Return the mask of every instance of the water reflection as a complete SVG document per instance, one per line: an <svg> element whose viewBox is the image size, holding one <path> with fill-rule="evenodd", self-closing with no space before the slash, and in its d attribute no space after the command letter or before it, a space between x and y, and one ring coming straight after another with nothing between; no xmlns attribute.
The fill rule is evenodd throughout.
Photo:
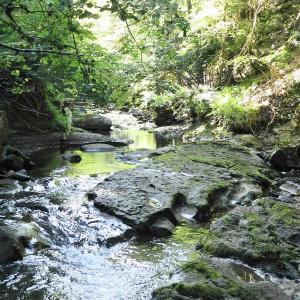
<svg viewBox="0 0 300 300"><path fill-rule="evenodd" d="M55 149L41 151L33 154L33 159L37 167L30 173L35 177L40 177L52 175L67 175L72 176L102 174L108 174L119 171L134 168L134 165L118 161L115 156L115 151L133 151L139 149L155 149L159 147L165 146L173 143L174 141L167 139L157 138L153 132L138 130L120 130L112 133L112 137L117 139L124 138L134 141L129 146L121 148L116 148L116 150L111 152L84 152L77 149L64 151L63 154L71 154L69 153L79 154L82 158L81 163L70 163L62 159L62 151Z"/></svg>
<svg viewBox="0 0 300 300"><path fill-rule="evenodd" d="M152 132L141 130L123 130L121 131L116 131L112 133L112 137L117 138L124 137L122 138L130 139L134 142L128 146L128 150L147 149L156 149L157 147L157 142L154 133Z"/></svg>

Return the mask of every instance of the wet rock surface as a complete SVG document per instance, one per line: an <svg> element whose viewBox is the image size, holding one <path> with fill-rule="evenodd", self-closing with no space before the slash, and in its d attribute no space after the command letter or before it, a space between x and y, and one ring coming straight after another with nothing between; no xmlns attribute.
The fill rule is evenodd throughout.
<svg viewBox="0 0 300 300"><path fill-rule="evenodd" d="M0 181L0 223L12 229L12 241L20 242L23 260L1 265L0 286L2 299L57 297L73 299L111 299L151 299L150 293L155 289L153 299L283 299L298 300L300 295L299 284L299 202L300 183L298 171L283 172L279 174L270 170L252 151L235 143L210 141L178 146L169 146L154 150L148 149L126 152L129 147L117 150L118 160L139 163L136 169L119 172L107 177L98 176L94 169L78 176L68 176L64 172L67 168L84 167L85 159L90 155L98 159L100 154L109 156L108 163L113 163L114 153L80 153L83 158L82 163L74 165L64 161L58 150L56 156L41 156L43 169L47 160L52 164L44 177L27 183L19 183L11 177ZM74 148L89 143L83 140L89 135L89 141L100 138L81 131L84 136ZM120 140L101 136L101 145ZM194 259L174 272L179 262L190 260L191 255ZM196 254L194 250L195 243L199 244ZM194 258L200 253L202 258ZM183 228L179 239L178 232ZM153 237L171 237L153 239Z"/></svg>
<svg viewBox="0 0 300 300"><path fill-rule="evenodd" d="M204 143L179 146L176 153L173 147L156 152L157 158L143 166L138 167L132 170L119 172L109 177L94 190L97 197L94 201L96 207L121 219L125 223L143 233L171 232L171 230L157 230L158 224L164 224L166 219L175 226L182 220L183 216L187 214L198 221L206 221L213 211L212 207L216 206L220 209L226 209L232 205L231 201L241 198L249 191L240 188L240 183L244 181L253 184L254 194L260 190L254 186L267 182L263 174L267 170L260 160L243 149L228 143L221 142L212 144Z"/></svg>
<svg viewBox="0 0 300 300"><path fill-rule="evenodd" d="M16 230L8 226L4 225L0 226L0 263L5 263L13 261L20 259L24 256L25 250L25 243L24 239L23 239L16 234Z"/></svg>

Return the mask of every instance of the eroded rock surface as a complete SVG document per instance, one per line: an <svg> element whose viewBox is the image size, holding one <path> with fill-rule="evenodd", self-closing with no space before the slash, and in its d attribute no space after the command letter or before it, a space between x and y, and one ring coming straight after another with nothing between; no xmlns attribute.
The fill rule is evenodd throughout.
<svg viewBox="0 0 300 300"><path fill-rule="evenodd" d="M203 251L218 257L229 258L235 258L246 262L253 266L260 267L267 271L282 277L293 279L299 278L300 274L300 210L294 206L286 203L281 202L273 198L260 198L255 201L255 205L248 207L237 207L219 219L212 223L209 229L201 234L200 240L198 248Z"/></svg>
<svg viewBox="0 0 300 300"><path fill-rule="evenodd" d="M207 221L215 209L225 209L232 206L232 202L242 198L251 191L256 193L260 192L259 184L267 184L268 181L264 174L268 172L260 159L250 154L247 150L225 142L206 143L182 145L175 150L164 152L146 165L137 167L136 169L124 171L114 174L98 185L95 191L96 195L95 206L108 213L118 217L125 223L141 233L148 233L156 235L170 234L172 230L169 222L175 226L184 218L192 218L198 221ZM250 189L244 188L245 185Z"/></svg>

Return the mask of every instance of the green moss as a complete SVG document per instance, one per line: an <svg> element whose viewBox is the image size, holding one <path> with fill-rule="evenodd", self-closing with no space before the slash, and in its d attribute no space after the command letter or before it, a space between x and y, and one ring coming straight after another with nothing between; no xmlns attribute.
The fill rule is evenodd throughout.
<svg viewBox="0 0 300 300"><path fill-rule="evenodd" d="M191 161L199 163L204 163L206 164L229 169L233 167L235 164L234 162L214 157L197 156L194 156L190 157Z"/></svg>
<svg viewBox="0 0 300 300"><path fill-rule="evenodd" d="M197 249L202 249L206 252L209 253L213 253L215 248L215 246L214 248L215 242L218 238L217 236L212 233L209 229L205 229L203 228L199 234L199 238L197 246Z"/></svg>
<svg viewBox="0 0 300 300"><path fill-rule="evenodd" d="M251 155L247 149L228 142L219 141L215 142L209 141L211 142L200 142L196 144L189 144L178 147L176 152L162 155L154 159L155 162L160 163L176 172L180 172L192 166L195 167L195 163L199 163L221 168L227 169L235 173L239 176L251 177L259 180L263 182L269 182L269 180L265 174L267 170L255 160L251 161ZM200 171L205 172L205 167L198 166Z"/></svg>
<svg viewBox="0 0 300 300"><path fill-rule="evenodd" d="M281 224L288 226L300 226L300 210L288 205L289 204L280 203L276 201L272 200L269 200L265 199L267 200L262 200L258 201L258 205L264 207L273 220Z"/></svg>
<svg viewBox="0 0 300 300"><path fill-rule="evenodd" d="M201 297L202 299L211 300L223 299L226 292L222 289L207 283L187 284L183 284L181 283L176 286L176 291L180 294L189 297Z"/></svg>
<svg viewBox="0 0 300 300"><path fill-rule="evenodd" d="M230 183L222 180L219 180L215 182L206 190L207 195L207 199L211 201L215 194L216 193L222 191L226 191L231 185Z"/></svg>
<svg viewBox="0 0 300 300"><path fill-rule="evenodd" d="M281 241L276 232L276 228L281 225L288 226L299 226L300 215L298 210L287 205L270 199L261 199L257 203L263 207L264 207L266 215L261 215L254 213L250 213L246 215L246 219L248 222L247 226L249 233L250 241L253 248L253 255L260 259L267 258L270 260L276 261L280 264L288 263L296 257L298 257L293 248L293 247ZM269 224L267 219L272 220Z"/></svg>
<svg viewBox="0 0 300 300"><path fill-rule="evenodd" d="M203 233L203 228L197 227L193 227L185 225L180 225L182 226L177 226L175 232L172 236L172 239L176 241L177 242L185 244L190 244L194 245L198 242L201 237Z"/></svg>
<svg viewBox="0 0 300 300"><path fill-rule="evenodd" d="M254 230L254 229L259 227L259 228L265 224L265 221L260 218L258 214L254 213L250 212L252 213L250 213L246 215L246 219L248 222L248 226L249 230Z"/></svg>
<svg viewBox="0 0 300 300"><path fill-rule="evenodd" d="M175 289L176 285L177 284L172 284L174 285L163 287L162 287L154 291L152 295L154 299L158 300L175 299L176 299L177 295L177 293Z"/></svg>
<svg viewBox="0 0 300 300"><path fill-rule="evenodd" d="M224 215L222 218L221 218L223 222L227 225L231 224L233 219L232 218L229 214Z"/></svg>
<svg viewBox="0 0 300 300"><path fill-rule="evenodd" d="M207 263L202 260L198 259L199 260L192 261L185 264L180 268L186 273L191 273L205 277L207 279L219 279L221 276L221 274L219 273L214 269Z"/></svg>
<svg viewBox="0 0 300 300"><path fill-rule="evenodd" d="M238 297L242 300L253 300L258 299L254 293L240 284L236 281L232 280L228 280L227 283L227 287L226 287L228 294L234 297Z"/></svg>
<svg viewBox="0 0 300 300"><path fill-rule="evenodd" d="M184 164L188 162L188 159L179 155L177 154L179 153L167 153L160 156L154 158L154 161L161 163L162 163L173 170L173 171L180 172L181 172L184 165Z"/></svg>

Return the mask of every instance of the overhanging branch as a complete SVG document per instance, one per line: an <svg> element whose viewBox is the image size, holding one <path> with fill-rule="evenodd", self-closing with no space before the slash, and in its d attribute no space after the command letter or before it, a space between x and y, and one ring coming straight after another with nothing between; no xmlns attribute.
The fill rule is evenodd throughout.
<svg viewBox="0 0 300 300"><path fill-rule="evenodd" d="M16 52L31 53L46 53L60 55L74 56L78 56L78 55L82 56L81 54L69 52L60 51L43 49L34 49L18 48L14 47L4 44L0 43L0 47Z"/></svg>

